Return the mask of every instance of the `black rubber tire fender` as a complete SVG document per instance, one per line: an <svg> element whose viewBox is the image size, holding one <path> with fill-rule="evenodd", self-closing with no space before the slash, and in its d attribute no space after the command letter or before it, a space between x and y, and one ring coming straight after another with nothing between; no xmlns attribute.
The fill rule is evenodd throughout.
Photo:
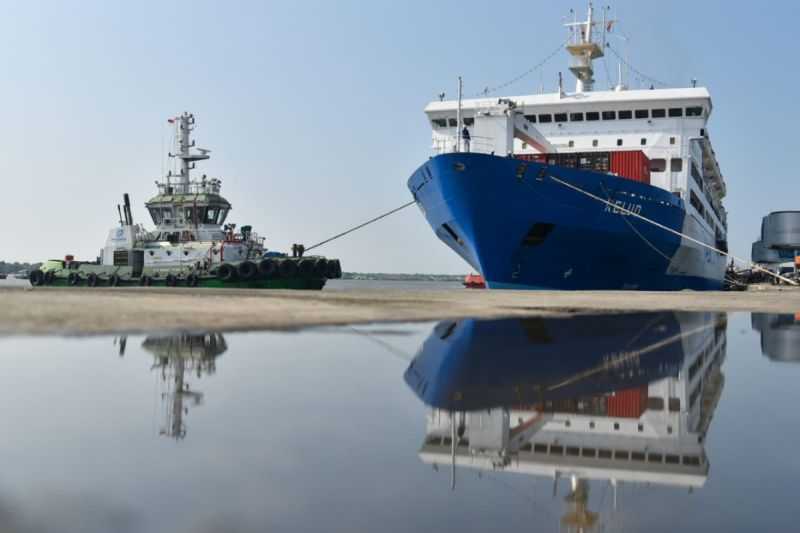
<svg viewBox="0 0 800 533"><path fill-rule="evenodd" d="M44 273L44 278L43 278L45 286L46 285L52 285L55 279L55 274L52 270L48 270L48 271Z"/></svg>
<svg viewBox="0 0 800 533"><path fill-rule="evenodd" d="M217 278L222 281L233 281L236 277L236 270L234 266L228 263L223 263L218 267L217 274Z"/></svg>
<svg viewBox="0 0 800 533"><path fill-rule="evenodd" d="M336 279L341 278L341 273L342 275L340 263L338 259L328 260L327 269L327 277L330 279Z"/></svg>
<svg viewBox="0 0 800 533"><path fill-rule="evenodd" d="M258 267L259 274L266 279L272 279L278 276L278 266L275 260L267 258L260 261Z"/></svg>
<svg viewBox="0 0 800 533"><path fill-rule="evenodd" d="M193 273L188 275L185 282L187 287L197 287L199 282L199 277L195 274Z"/></svg>
<svg viewBox="0 0 800 533"><path fill-rule="evenodd" d="M319 258L314 261L313 274L315 277L324 279L327 274L327 269L328 263L327 259L323 258Z"/></svg>
<svg viewBox="0 0 800 533"><path fill-rule="evenodd" d="M45 276L41 270L36 269L31 272L29 276L29 281L31 285L37 287L43 285Z"/></svg>
<svg viewBox="0 0 800 533"><path fill-rule="evenodd" d="M239 276L242 280L248 281L254 279L258 274L258 268L256 264L250 261L244 261L238 265L237 272Z"/></svg>
<svg viewBox="0 0 800 533"><path fill-rule="evenodd" d="M81 275L76 272L71 272L68 277L68 284L71 286L76 286L80 285L81 281Z"/></svg>
<svg viewBox="0 0 800 533"><path fill-rule="evenodd" d="M121 279L119 275L115 273L114 275L113 273L109 279L109 284L111 287L115 287L119 286Z"/></svg>
<svg viewBox="0 0 800 533"><path fill-rule="evenodd" d="M152 278L150 277L145 275L140 278L139 282L140 286L147 287L151 286L152 284Z"/></svg>
<svg viewBox="0 0 800 533"><path fill-rule="evenodd" d="M87 285L90 287L96 287L98 284L98 277L96 273L92 272L88 274L87 279Z"/></svg>
<svg viewBox="0 0 800 533"><path fill-rule="evenodd" d="M281 278L291 278L296 276L298 271L298 267L296 262L291 259L284 259L279 263L278 268L279 273Z"/></svg>
<svg viewBox="0 0 800 533"><path fill-rule="evenodd" d="M301 277L312 277L314 273L314 260L305 258L298 261L298 271Z"/></svg>
<svg viewBox="0 0 800 533"><path fill-rule="evenodd" d="M168 287L174 287L178 284L177 283L178 280L176 276L172 274L168 274L165 279L165 282Z"/></svg>

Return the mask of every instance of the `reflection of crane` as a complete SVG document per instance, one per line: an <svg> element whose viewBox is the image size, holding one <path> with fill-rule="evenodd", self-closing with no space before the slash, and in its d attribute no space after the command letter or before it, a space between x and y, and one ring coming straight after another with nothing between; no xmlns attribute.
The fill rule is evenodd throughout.
<svg viewBox="0 0 800 533"><path fill-rule="evenodd" d="M177 440L184 439L187 429L183 418L188 414L189 406L200 406L204 397L202 392L192 390L187 378L193 371L198 379L204 374L213 374L216 370L216 358L228 349L222 333L207 333L205 334L183 334L171 336L146 338L141 347L152 354L155 360L151 369L160 369L161 391L160 395L164 411L164 421L159 433ZM121 356L125 354L126 338L122 337L119 342Z"/></svg>

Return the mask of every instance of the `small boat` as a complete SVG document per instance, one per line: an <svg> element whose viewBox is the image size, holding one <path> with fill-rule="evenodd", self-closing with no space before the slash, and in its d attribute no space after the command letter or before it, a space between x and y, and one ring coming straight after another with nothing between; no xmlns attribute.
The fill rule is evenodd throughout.
<svg viewBox="0 0 800 533"><path fill-rule="evenodd" d="M463 284L466 288L477 289L486 289L485 279L479 274L474 274L470 273L464 278Z"/></svg>

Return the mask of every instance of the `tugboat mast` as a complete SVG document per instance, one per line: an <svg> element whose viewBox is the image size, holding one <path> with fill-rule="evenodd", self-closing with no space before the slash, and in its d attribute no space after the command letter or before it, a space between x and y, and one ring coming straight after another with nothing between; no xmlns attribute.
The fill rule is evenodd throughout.
<svg viewBox="0 0 800 533"><path fill-rule="evenodd" d="M176 137L179 141L179 153L175 154L170 153L169 157L176 157L181 160L181 167L179 175L180 180L176 192L189 195L190 171L195 168L197 161L211 159L208 154L210 150L202 149L198 149L200 153L192 153L191 150L195 143L191 139L191 133L194 129L195 125L195 120L194 115L184 111L183 114L169 121L176 124Z"/></svg>

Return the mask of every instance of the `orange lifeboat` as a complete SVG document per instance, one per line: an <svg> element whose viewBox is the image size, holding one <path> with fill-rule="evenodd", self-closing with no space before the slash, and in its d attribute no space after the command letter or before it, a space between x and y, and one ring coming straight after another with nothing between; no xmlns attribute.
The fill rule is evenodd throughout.
<svg viewBox="0 0 800 533"><path fill-rule="evenodd" d="M486 289L486 284L484 278L479 274L469 274L464 278L463 284L466 288L481 289Z"/></svg>

